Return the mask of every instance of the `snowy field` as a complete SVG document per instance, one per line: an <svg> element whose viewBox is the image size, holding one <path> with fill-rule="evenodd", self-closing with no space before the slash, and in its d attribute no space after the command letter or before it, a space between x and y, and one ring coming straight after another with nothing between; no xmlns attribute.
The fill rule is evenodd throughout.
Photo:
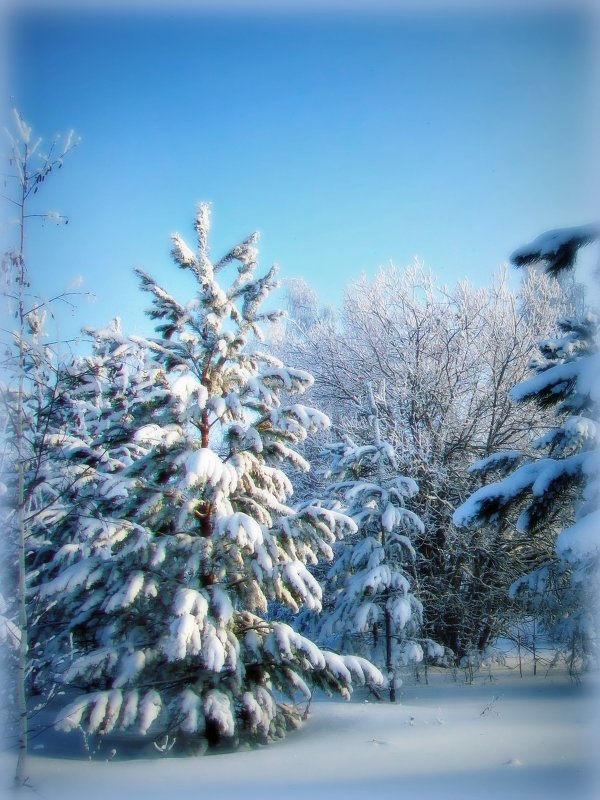
<svg viewBox="0 0 600 800"><path fill-rule="evenodd" d="M587 676L580 682L573 682L563 672L533 677L530 668L522 680L516 670L497 669L492 680L481 672L469 686L460 673L456 682L448 671L431 672L429 686L406 679L398 704L379 703L358 695L350 702L321 700L313 703L311 718L303 729L281 742L256 750L199 757L110 762L52 758L35 755L29 760L29 772L36 795L46 800L143 798L147 800L214 798L220 800L297 800L341 797L345 800L403 798L465 800L574 798L588 800L600 796L593 772L598 739L596 676ZM5 787L14 764L7 754L2 756Z"/></svg>

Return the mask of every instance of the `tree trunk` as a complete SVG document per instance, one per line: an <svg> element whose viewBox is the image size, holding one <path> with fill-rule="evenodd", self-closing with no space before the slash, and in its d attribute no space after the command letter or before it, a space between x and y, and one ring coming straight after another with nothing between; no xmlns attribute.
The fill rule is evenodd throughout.
<svg viewBox="0 0 600 800"><path fill-rule="evenodd" d="M390 696L390 702L396 702L396 694L395 685L392 667L392 647L391 616L386 607L384 621L385 619L385 633L386 655L386 668L390 683L389 698Z"/></svg>
<svg viewBox="0 0 600 800"><path fill-rule="evenodd" d="M24 254L24 247L26 184L25 179L21 185L20 224L20 242L17 271L19 306L19 347L17 404L16 415L17 487L17 510L18 540L17 544L18 584L18 613L20 636L16 680L18 719L18 754L14 782L16 788L22 787L26 782L25 768L28 745L28 723L26 679L28 648L28 624L26 600L26 537L25 514L25 464L23 420L25 381L25 361L24 340L26 320L24 297L26 278ZM27 148L25 146L24 175L27 176Z"/></svg>
<svg viewBox="0 0 600 800"><path fill-rule="evenodd" d="M16 433L17 437L18 467L18 490L17 507L18 529L18 600L20 640L19 646L16 681L17 685L17 702L19 723L18 744L18 755L14 781L15 787L22 787L26 781L25 766L28 744L28 729L26 683L26 676L28 645L28 626L26 602L26 545L25 514L24 504L25 500L22 407L23 385L23 376L19 377L19 386ZM22 355L22 340L20 346L20 355Z"/></svg>

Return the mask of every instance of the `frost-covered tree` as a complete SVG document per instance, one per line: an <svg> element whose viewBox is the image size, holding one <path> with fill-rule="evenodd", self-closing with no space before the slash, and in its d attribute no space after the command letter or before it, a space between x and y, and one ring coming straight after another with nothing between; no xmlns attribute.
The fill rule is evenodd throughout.
<svg viewBox="0 0 600 800"><path fill-rule="evenodd" d="M423 653L420 638L422 607L414 592L414 549L411 543L411 533L424 531L419 517L405 505L418 491L415 481L399 474L394 447L381 436L379 414L373 392L369 386L368 417L373 439L371 443L358 445L350 438L327 447L333 460L329 476L331 482L325 495L354 520L356 531L336 545L336 558L328 576L326 591L332 606L319 620L321 640L366 656L385 670L389 683L390 701L395 701L399 666L422 661Z"/></svg>
<svg viewBox="0 0 600 800"><path fill-rule="evenodd" d="M525 537L550 536L556 554L548 553L545 563L529 565L532 569L513 586L513 593L534 592L533 603L544 610L548 627L554 633L560 630L570 645L578 637L593 649L598 636L596 591L599 574L600 522L598 507L599 449L598 415L600 363L598 353L598 317L590 312L579 319L566 318L559 323L560 335L540 341L539 357L530 364L534 375L511 389L510 396L517 407L528 403L555 414L547 432L530 442L535 455L519 450L496 453L472 466L479 475L497 474L501 479L481 487L454 513L456 525L476 527L490 523L500 527L517 513L516 529ZM597 228L586 226L581 228L552 231L513 253L512 260L518 267L540 261L550 274L572 268L579 248L599 237Z"/></svg>
<svg viewBox="0 0 600 800"><path fill-rule="evenodd" d="M445 646L459 660L473 651L482 651L506 629L515 610L507 600L507 589L523 571L522 547L511 531L459 529L452 524L452 511L476 489L477 479L467 471L469 463L503 448L524 446L531 432L539 427L544 415L536 408L516 408L506 396L511 386L525 377L538 339L552 324L562 301L555 281L545 276L529 276L516 296L502 273L488 289L476 289L463 282L452 289L444 286L419 264L403 270L391 267L347 287L343 310L337 315L314 306L309 290L300 285L292 286L291 320L281 347L290 363L304 363L316 377L310 397L331 416L337 439L347 434L359 445L372 443L372 432L365 425L361 399L366 383L386 387L386 403L379 408L385 437L395 448L400 472L412 476L421 489L410 505L425 523L424 533L414 533L415 563L424 610L424 636Z"/></svg>
<svg viewBox="0 0 600 800"><path fill-rule="evenodd" d="M328 426L326 415L299 402L297 396L312 385L312 377L303 370L288 368L261 350L262 326L279 315L260 308L276 284L274 269L257 278L256 236L251 236L215 263L208 256L209 206L201 203L195 221L198 247L193 251L177 233L172 237L174 261L196 281L196 295L186 304L179 303L150 276L139 270L142 287L151 297L157 337L132 341L152 354L153 379L133 386L134 394L105 418L105 433L95 432L87 445L96 460L103 450L119 463L93 470L89 506L74 506L59 526L59 548L41 571L38 595L57 608L67 622L62 633L63 647L73 646L74 656L62 678L86 691L61 713L60 728L67 730L80 726L100 734L129 727L149 736L175 735L180 742L230 742L240 738L268 741L300 722L303 712L295 700L310 697L313 686L349 695L353 681L382 683L382 676L367 660L325 652L283 623L268 620L267 605L274 600L296 611L301 607L321 608L321 589L306 566L331 557L333 542L354 524L344 514L312 504L290 507L292 485L284 469L309 469L295 448L309 433ZM84 449L71 454L76 461L89 461Z"/></svg>
<svg viewBox="0 0 600 800"><path fill-rule="evenodd" d="M32 689L38 694L47 694L49 685L59 682L66 663L73 658L73 642L69 641L67 649L60 631L64 624L64 605L53 601L44 584L60 570L67 592L77 570L83 532L93 520L109 522L116 498L124 498L122 471L137 459L147 455L149 447L135 439L136 425L160 417L162 407L168 402L167 385L163 372L145 348L128 340L122 333L119 320L114 320L106 329L93 332L93 347L90 356L73 358L59 364L58 383L62 389L61 395L54 403L51 417L52 427L45 433L46 453L37 470L33 517L28 545L28 564L33 585L29 603L32 667ZM77 638L88 618L84 602L69 622L70 631ZM72 561L73 571L67 568Z"/></svg>
<svg viewBox="0 0 600 800"><path fill-rule="evenodd" d="M28 579L27 549L36 512L37 477L45 456L47 437L55 425L54 408L62 390L57 378L57 349L45 340L44 321L50 303L37 296L32 285L26 254L30 219L37 218L62 224L67 219L54 211L39 213L35 208L35 197L52 172L62 167L65 158L77 143L72 132L63 140L57 136L47 149L17 110L13 109L13 131L6 131L11 142L4 182L7 193L2 198L16 212L14 241L2 258L2 294L6 302L6 326L2 328L2 355L0 389L0 488L2 523L3 604L3 644L13 651L8 657L5 686L10 695L2 704L4 712L14 706L16 710L18 738L15 786L20 788L26 782L25 766L28 738L28 718L26 680L29 654L29 624L26 599ZM60 293L53 299L67 301L67 293ZM7 720L7 728L12 728L12 720Z"/></svg>

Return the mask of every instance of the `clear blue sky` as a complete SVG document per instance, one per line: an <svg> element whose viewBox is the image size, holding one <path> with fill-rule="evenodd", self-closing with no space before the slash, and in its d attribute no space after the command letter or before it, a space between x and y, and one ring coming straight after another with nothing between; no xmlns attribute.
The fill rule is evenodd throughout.
<svg viewBox="0 0 600 800"><path fill-rule="evenodd" d="M590 51L594 43L586 15L577 12L408 14L264 15L159 13L37 12L11 15L11 88L17 106L45 138L73 126L83 141L40 198L38 209L56 208L71 218L66 229L48 225L30 231L29 259L34 282L46 294L82 275L98 300L61 324L62 335L71 335L80 324L101 325L118 313L129 331L140 331L146 299L137 289L131 269L139 264L169 287L182 287L182 278L169 263L169 234L177 229L193 244L191 221L197 200L213 202L215 256L255 229L261 230L261 264L280 263L282 277L305 277L327 302L337 303L348 281L391 260L402 266L418 255L450 284L464 276L483 286L512 250L547 228L587 222L594 218Z"/></svg>

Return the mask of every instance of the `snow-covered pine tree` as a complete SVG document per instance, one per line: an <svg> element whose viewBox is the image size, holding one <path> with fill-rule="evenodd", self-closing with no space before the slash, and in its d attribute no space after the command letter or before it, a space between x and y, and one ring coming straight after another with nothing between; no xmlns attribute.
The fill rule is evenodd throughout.
<svg viewBox="0 0 600 800"><path fill-rule="evenodd" d="M267 604L272 600L296 609L321 607L321 590L306 566L331 557L335 538L355 527L347 516L309 503L295 510L287 504L293 488L282 467L306 470L309 466L294 448L310 432L328 425L325 415L298 402L281 403L281 394L292 397L312 385L309 373L290 368L260 351L261 324L276 319L277 312L261 312L261 305L276 285L274 269L258 278L255 234L214 264L208 255L209 205L199 205L195 225L199 245L195 253L177 233L172 237L174 261L196 279L197 295L184 306L139 269L142 288L151 295L158 336L134 341L150 351L163 376L156 388L148 387L128 403L126 427L111 423L105 436L91 443L94 449L122 447L128 456L111 476L111 490L98 492L93 513L72 513L63 545L48 564L38 593L59 607L68 623L62 637L72 639L76 655L63 676L64 681L88 689L61 713L60 727L104 734L116 728L132 728L149 736L176 735L179 741L216 743L244 738L267 742L299 723L304 713L295 700L309 697L314 686L349 696L353 681L383 683L382 675L365 659L326 652L284 624L267 620ZM146 450L133 454L132 443ZM228 289L221 285L229 273Z"/></svg>
<svg viewBox="0 0 600 800"><path fill-rule="evenodd" d="M454 514L454 524L475 527L492 521L500 525L518 510L517 531L531 535L546 532L553 534L558 565L549 558L546 563L530 565L537 568L516 583L512 591L532 590L548 594L547 616L555 632L559 624L572 644L579 636L587 642L587 649L595 648L598 637L597 583L599 575L600 541L599 481L600 461L598 418L600 395L600 362L598 350L598 317L588 312L580 319L565 319L559 323L561 335L540 342L540 357L531 364L534 376L512 388L509 396L517 403L533 402L543 409L554 409L555 422L546 433L530 444L544 455L533 459L521 451L501 452L475 463L471 469L482 476L495 473L504 477L477 490ZM597 239L600 233L596 226L558 230L544 234L512 255L512 261L518 266L541 262L550 275L573 267L579 248ZM551 586L558 580L565 589L565 574L570 577L570 591L564 595L568 600L558 611L556 598L560 596ZM580 598L574 602L573 592Z"/></svg>
<svg viewBox="0 0 600 800"><path fill-rule="evenodd" d="M88 610L84 587L79 587L80 600L76 595L82 560L86 561L94 549L102 558L106 544L99 532L108 530L111 525L122 526L119 504L127 498L122 471L149 452L149 445L135 440L136 427L144 418L148 423L160 418L162 407L169 402L168 385L162 370L145 348L128 340L121 332L120 321L116 318L103 330L93 332L92 354L60 363L58 383L62 389L60 397L54 399L50 420L53 426L45 433L46 453L37 470L34 503L35 510L28 547L28 562L32 585L28 604L31 635L31 669L32 691L42 695L59 682L67 664L73 660L73 643L88 636L94 604ZM65 642L64 629L65 603L54 601L58 579L65 585L73 613L69 623L69 639Z"/></svg>
<svg viewBox="0 0 600 800"><path fill-rule="evenodd" d="M358 445L350 437L327 447L333 457L327 494L334 508L341 508L356 524L356 532L336 545L335 561L328 575L327 594L333 599L333 606L320 621L320 640L367 656L387 673L391 702L395 701L399 666L422 661L423 651L419 635L422 618L422 606L415 593L413 577L415 552L410 539L411 532L423 531L423 523L417 515L405 506L407 502L419 489L413 479L398 474L397 459L392 445L381 437L379 414L373 392L369 385L367 417L372 438L371 443Z"/></svg>

